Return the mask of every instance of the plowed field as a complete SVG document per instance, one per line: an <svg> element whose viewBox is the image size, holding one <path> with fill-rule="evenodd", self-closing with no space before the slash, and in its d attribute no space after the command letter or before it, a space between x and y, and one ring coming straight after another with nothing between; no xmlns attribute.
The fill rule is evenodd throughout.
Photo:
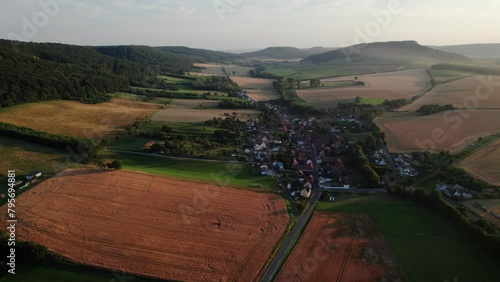
<svg viewBox="0 0 500 282"><path fill-rule="evenodd" d="M74 261L95 266L165 279L192 281L251 281L255 280L276 243L283 233L288 222L288 214L283 200L277 195L258 193L216 185L176 180L128 172L85 169L87 170L67 170L47 180L18 198L16 209L18 220L16 232L19 239L40 243ZM7 209L3 206L2 215Z"/></svg>
<svg viewBox="0 0 500 282"><path fill-rule="evenodd" d="M370 216L366 214L340 214L316 213L313 217L302 237L284 265L276 280L277 281L339 281L407 281L405 276L395 257L377 226Z"/></svg>

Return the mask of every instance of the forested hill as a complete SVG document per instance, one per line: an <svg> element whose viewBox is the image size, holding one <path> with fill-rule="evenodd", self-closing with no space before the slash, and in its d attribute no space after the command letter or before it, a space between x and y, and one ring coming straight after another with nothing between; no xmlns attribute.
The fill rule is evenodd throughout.
<svg viewBox="0 0 500 282"><path fill-rule="evenodd" d="M106 93L127 89L131 85L147 85L155 83L157 75L161 73L179 73L188 71L194 62L203 61L198 57L169 53L149 47L137 46L89 47L49 43L31 43L0 40L0 106L4 107L22 103L58 99L76 100L88 103L95 103L107 100Z"/></svg>
<svg viewBox="0 0 500 282"><path fill-rule="evenodd" d="M101 47L93 47L99 52L107 56L142 64L154 67L157 72L164 73L174 73L181 74L190 69L194 62L204 62L202 58L181 54L177 54L163 51L159 49L147 46L103 46Z"/></svg>
<svg viewBox="0 0 500 282"><path fill-rule="evenodd" d="M242 59L241 55L224 52L201 49L192 48L181 46L165 46L163 47L156 47L154 48L171 54L179 54L197 57L203 61L220 63L224 63Z"/></svg>

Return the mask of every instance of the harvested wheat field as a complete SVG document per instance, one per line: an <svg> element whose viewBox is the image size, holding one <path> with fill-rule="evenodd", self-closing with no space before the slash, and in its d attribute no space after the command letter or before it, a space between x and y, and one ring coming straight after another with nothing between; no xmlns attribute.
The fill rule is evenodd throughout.
<svg viewBox="0 0 500 282"><path fill-rule="evenodd" d="M243 66L223 64L207 63L194 63L194 67L199 69L195 69L194 68L195 72L191 72L191 75L211 75L224 76L228 75L233 76L233 75L241 77L249 77L249 71L252 68ZM201 68L201 73L200 71Z"/></svg>
<svg viewBox="0 0 500 282"><path fill-rule="evenodd" d="M223 109L215 108L221 101L201 100L193 100L173 99L167 108L160 111L153 115L151 119L154 121L177 122L202 122L215 118L224 118L233 113L237 113L238 118L243 121L256 116L259 114L259 110L247 109Z"/></svg>
<svg viewBox="0 0 500 282"><path fill-rule="evenodd" d="M274 89L272 84L274 80L268 79L257 78L247 77L240 77L234 76L230 78L236 83L243 89L265 90L272 90Z"/></svg>
<svg viewBox="0 0 500 282"><path fill-rule="evenodd" d="M386 117L376 118L375 122L385 134L390 152L432 151L430 152L449 151L454 154L469 145L479 138L499 133L500 129L498 122L500 119L500 110L459 110L455 111L441 112L433 115L423 116L419 116L404 114L393 117Z"/></svg>
<svg viewBox="0 0 500 282"><path fill-rule="evenodd" d="M500 187L500 140L499 140L489 145L460 162L460 165L470 173L476 177L492 185Z"/></svg>
<svg viewBox="0 0 500 282"><path fill-rule="evenodd" d="M244 90L245 90L248 97L254 101L259 102L265 101L269 101L274 99L278 99L279 97L275 91L272 84L274 80L268 79L257 78L247 77L242 77L232 76L231 79L236 83Z"/></svg>
<svg viewBox="0 0 500 282"><path fill-rule="evenodd" d="M384 238L378 227L370 216L366 214L341 214L315 213L303 235L284 265L275 281L398 281L407 281L406 277L393 253Z"/></svg>
<svg viewBox="0 0 500 282"><path fill-rule="evenodd" d="M263 102L278 99L279 95L273 90L245 90L248 97L254 101L259 102Z"/></svg>
<svg viewBox="0 0 500 282"><path fill-rule="evenodd" d="M356 97L374 98L381 99L409 99L417 95L423 94L430 86L430 79L425 70L409 70L407 71L402 71L369 75L359 75L357 80L365 82L365 87L358 87L360 86L336 88L321 87L310 89L304 89L297 91L298 96L313 106L319 108L329 108L334 107L340 102L353 102ZM350 76L346 77L338 77L320 80L323 82L346 81L351 81L355 79L355 76Z"/></svg>
<svg viewBox="0 0 500 282"><path fill-rule="evenodd" d="M421 106L434 104L439 105L445 105L450 104L458 108L500 108L500 76L489 77L487 76L472 76L436 86L435 88L411 104L399 109L401 111L417 111Z"/></svg>
<svg viewBox="0 0 500 282"><path fill-rule="evenodd" d="M164 279L191 281L252 281L258 279L259 273L278 240L283 235L289 220L285 203L279 195L254 192L215 185L183 181L128 172L85 169L87 170L66 170L40 184L35 188L19 196L16 208L18 219L16 234L21 240L40 243L74 261L94 266ZM4 205L2 215L7 210Z"/></svg>
<svg viewBox="0 0 500 282"><path fill-rule="evenodd" d="M24 104L4 109L0 111L0 121L41 131L69 136L89 138L106 136L124 130L125 126L133 124L134 121L146 118L159 109L158 105L117 98L113 98L108 102L96 104L85 104L73 101L67 101L59 100Z"/></svg>

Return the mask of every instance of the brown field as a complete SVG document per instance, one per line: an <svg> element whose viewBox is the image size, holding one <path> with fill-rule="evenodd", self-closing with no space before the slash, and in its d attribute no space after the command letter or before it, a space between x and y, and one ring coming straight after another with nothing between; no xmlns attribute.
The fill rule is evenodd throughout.
<svg viewBox="0 0 500 282"><path fill-rule="evenodd" d="M284 265L275 281L402 281L407 281L405 275L379 229L371 217L366 214L341 214L315 213L303 235Z"/></svg>
<svg viewBox="0 0 500 282"><path fill-rule="evenodd" d="M429 92L411 104L399 109L401 111L416 111L422 106L432 104L442 105L451 104L458 108L500 108L500 88L496 89L492 86L489 96L488 94L489 90L481 82L480 77L476 76L461 79L436 86L433 90ZM500 82L500 77L498 76L491 78L496 83ZM479 94L476 94L476 89L480 86ZM481 95L487 95L490 97L485 98ZM481 78L486 80L486 77Z"/></svg>
<svg viewBox="0 0 500 282"><path fill-rule="evenodd" d="M248 97L254 101L259 102L263 102L272 100L277 99L279 98L278 94L273 90L245 90Z"/></svg>
<svg viewBox="0 0 500 282"><path fill-rule="evenodd" d="M279 98L272 85L273 81L272 79L267 79L247 77L232 76L231 79L247 92L247 96L251 99L258 102L271 100Z"/></svg>
<svg viewBox="0 0 500 282"><path fill-rule="evenodd" d="M257 279L262 268L278 240L283 235L289 220L285 203L279 195L260 193L220 186L171 179L128 172L89 170L67 170L43 182L36 187L20 196L16 208L18 219L16 234L20 240L40 243L74 261L94 266L164 279L191 281L253 281ZM2 206L2 214L6 213L6 206Z"/></svg>
<svg viewBox="0 0 500 282"><path fill-rule="evenodd" d="M265 90L272 90L274 89L272 85L273 81L272 79L253 78L251 77L242 77L234 76L230 78L236 83L243 89Z"/></svg>
<svg viewBox="0 0 500 282"><path fill-rule="evenodd" d="M386 135L386 140L388 143L388 148L392 152L430 151L435 152L446 150L455 153L474 142L479 138L499 133L500 129L498 125L498 120L500 120L500 110L462 110L461 111L443 112L432 115L424 116L417 116L414 114L403 114L393 117L383 117L374 119L376 123Z"/></svg>
<svg viewBox="0 0 500 282"><path fill-rule="evenodd" d="M99 137L113 134L124 129L124 127L131 124L138 119L144 119L159 109L158 105L133 101L118 98L114 98L107 102L93 105L89 104L85 104L73 101L65 101L59 100L24 104L0 110L0 121L41 131L45 131L51 133L77 137Z"/></svg>
<svg viewBox="0 0 500 282"><path fill-rule="evenodd" d="M476 201L481 205L485 207L488 211L493 211L495 214L500 215L500 200L496 199L490 199L488 200L473 200L464 202L464 203L470 210L479 215L485 218L500 228L500 220L484 211L475 207L473 204Z"/></svg>
<svg viewBox="0 0 500 282"><path fill-rule="evenodd" d="M324 88L304 89L297 92L300 98L306 101L311 105L318 108L334 107L340 102L352 102L358 97L385 99L408 99L425 92L430 86L430 80L425 70L409 70L402 71L369 75L359 75L357 80L365 82L365 87L360 87ZM355 76L349 76L347 77L338 77L321 80L323 81L343 81L354 80Z"/></svg>
<svg viewBox="0 0 500 282"><path fill-rule="evenodd" d="M476 177L492 185L500 187L500 139L492 144L487 146L479 151L473 154L460 162L460 165L470 173Z"/></svg>
<svg viewBox="0 0 500 282"><path fill-rule="evenodd" d="M166 109L161 110L151 117L152 121L179 122L201 122L206 121L215 117L225 118L225 113L231 114L234 112L238 114L238 118L243 121L249 118L257 116L259 112L258 110L246 109L222 109L214 108L220 103L219 101L203 100L193 100L173 99ZM204 107L199 107L200 104Z"/></svg>

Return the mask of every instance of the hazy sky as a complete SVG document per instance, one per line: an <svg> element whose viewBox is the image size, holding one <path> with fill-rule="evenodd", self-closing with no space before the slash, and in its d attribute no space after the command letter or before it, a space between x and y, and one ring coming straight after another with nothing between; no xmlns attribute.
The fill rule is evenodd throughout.
<svg viewBox="0 0 500 282"><path fill-rule="evenodd" d="M500 0L441 0L437 1L421 0L141 0L0 0L0 37L39 42L58 42L85 45L104 45L135 44L156 46L177 45L221 50L262 48L269 46L291 46L302 47L325 46L331 47L344 46L367 41L416 40L423 45L445 45L469 43L485 43L500 42L500 30L496 26L500 9Z"/></svg>

